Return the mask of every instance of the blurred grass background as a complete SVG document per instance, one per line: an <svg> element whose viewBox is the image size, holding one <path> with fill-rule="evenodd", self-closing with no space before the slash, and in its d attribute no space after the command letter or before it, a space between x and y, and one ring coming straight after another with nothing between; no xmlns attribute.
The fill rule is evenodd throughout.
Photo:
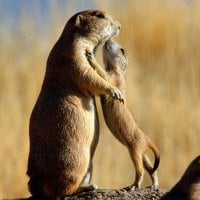
<svg viewBox="0 0 200 200"><path fill-rule="evenodd" d="M8 198L28 196L26 171L28 152L28 130L30 114L38 95L43 80L48 53L60 35L68 18L78 11L91 8L97 8L107 11L121 22L122 28L120 35L116 40L128 51L129 65L127 76L127 99L129 107L137 123L159 148L161 153L161 162L158 172L161 188L171 188L182 174L186 167L193 158L200 153L199 149L200 143L200 126L199 122L200 114L200 30L199 15L200 2L189 0L142 0L123 0L97 1L83 0L58 1L48 0L28 1L22 0L18 1L2 0L0 4L0 114L0 197ZM102 188L119 188L132 184L134 179L134 170L127 151L109 132L104 123L100 108L99 110L101 121L101 135L94 161L94 170L93 181ZM150 182L148 177L146 176L144 185L148 185Z"/></svg>

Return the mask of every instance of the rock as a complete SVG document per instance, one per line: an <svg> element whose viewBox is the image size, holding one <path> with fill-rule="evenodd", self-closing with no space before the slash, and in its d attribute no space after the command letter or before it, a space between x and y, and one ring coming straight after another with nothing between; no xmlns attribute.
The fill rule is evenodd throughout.
<svg viewBox="0 0 200 200"><path fill-rule="evenodd" d="M111 200L160 200L162 196L166 193L166 190L162 189L153 189L148 187L148 188L139 189L131 190L130 186L126 188L120 189L100 189L92 191L85 192L78 194L74 196L64 198L64 200L98 200L102 199Z"/></svg>
<svg viewBox="0 0 200 200"><path fill-rule="evenodd" d="M64 200L160 200L162 196L166 193L166 190L164 189L153 189L149 187L140 189L131 190L130 186L126 188L120 189L99 189L91 191L84 192L70 197L65 197ZM14 200L45 200L43 199L38 199L31 197L30 198L26 198L16 199Z"/></svg>

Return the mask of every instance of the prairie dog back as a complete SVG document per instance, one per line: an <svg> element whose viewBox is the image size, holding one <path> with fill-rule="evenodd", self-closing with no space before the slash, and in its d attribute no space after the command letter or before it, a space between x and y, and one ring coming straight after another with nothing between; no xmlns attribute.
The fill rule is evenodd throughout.
<svg viewBox="0 0 200 200"><path fill-rule="evenodd" d="M185 200L200 200L200 155L199 155L192 161L185 171L183 175L176 185L170 190L170 192L165 195L162 199L163 200L174 200L178 199Z"/></svg>

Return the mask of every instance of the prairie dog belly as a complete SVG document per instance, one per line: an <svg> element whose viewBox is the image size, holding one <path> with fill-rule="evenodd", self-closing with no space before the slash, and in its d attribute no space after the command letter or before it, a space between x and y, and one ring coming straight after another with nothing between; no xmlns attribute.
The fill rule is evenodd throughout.
<svg viewBox="0 0 200 200"><path fill-rule="evenodd" d="M90 150L91 145L96 137L98 138L98 132L99 134L98 125L98 116L97 116L95 100L92 98L87 98L87 100L83 100L76 97L73 98L64 102L65 106L64 115L64 120L62 124L63 128L63 134L65 138L66 142L66 145L72 145L76 146L77 145L77 143L80 148L87 148L83 150L85 151L86 149ZM77 147L73 150L76 151Z"/></svg>

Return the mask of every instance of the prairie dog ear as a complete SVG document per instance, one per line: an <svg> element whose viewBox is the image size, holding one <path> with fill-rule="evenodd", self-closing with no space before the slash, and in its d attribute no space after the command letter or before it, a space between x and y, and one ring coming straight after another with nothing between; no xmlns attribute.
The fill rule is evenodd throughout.
<svg viewBox="0 0 200 200"><path fill-rule="evenodd" d="M80 27L83 22L83 18L85 18L81 15L78 15L76 18L75 25L76 27Z"/></svg>

